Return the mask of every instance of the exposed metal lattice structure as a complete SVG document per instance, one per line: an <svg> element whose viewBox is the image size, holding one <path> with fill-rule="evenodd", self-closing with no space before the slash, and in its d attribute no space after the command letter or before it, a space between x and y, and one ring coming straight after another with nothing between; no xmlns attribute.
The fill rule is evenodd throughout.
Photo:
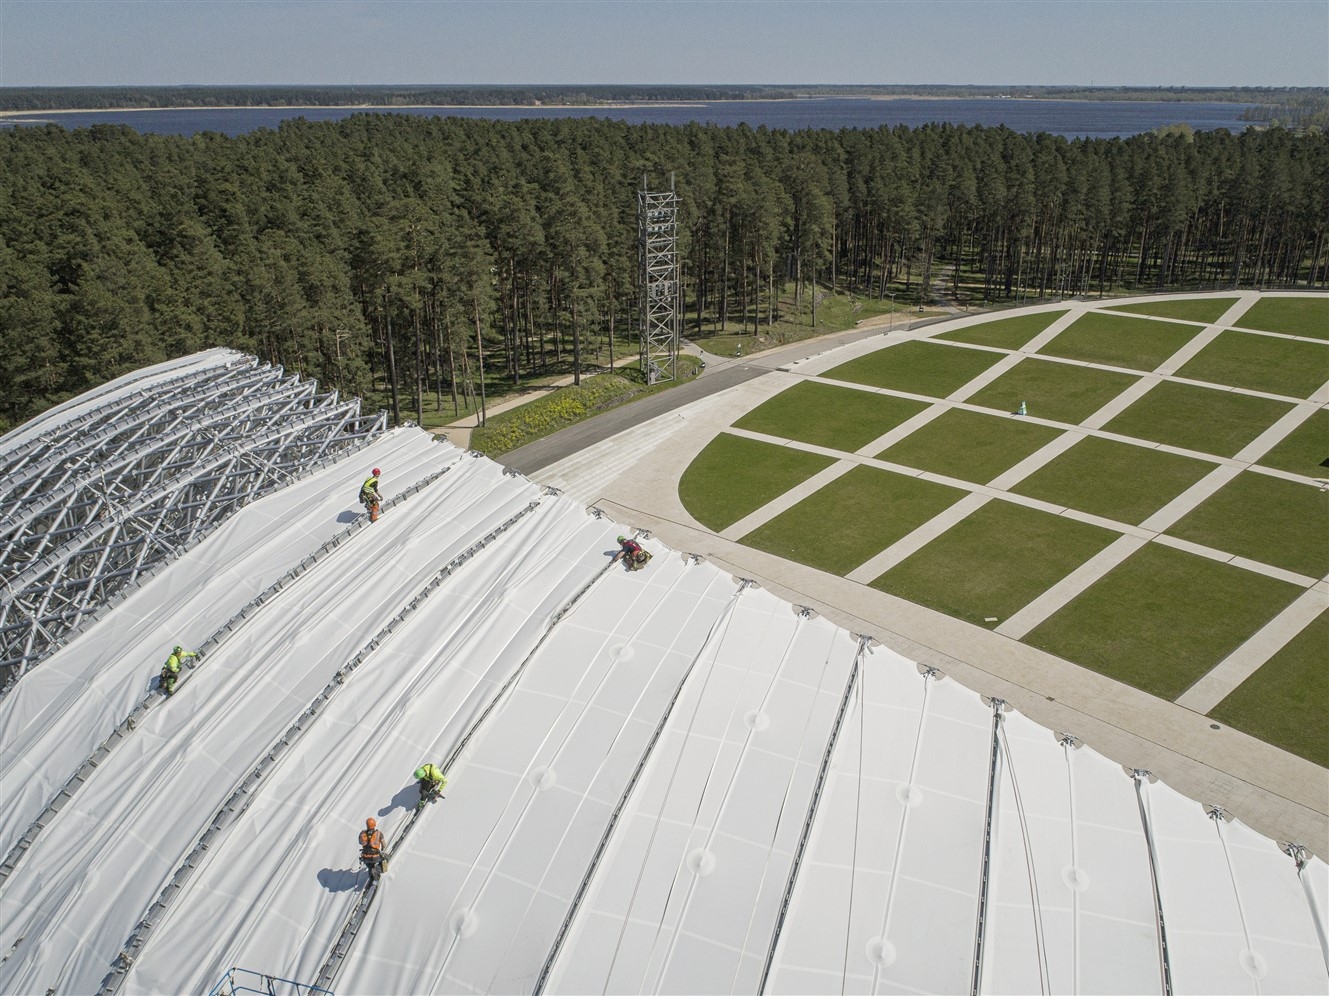
<svg viewBox="0 0 1329 996"><path fill-rule="evenodd" d="M672 174L668 192L650 192L645 177L638 195L639 246L639 276L641 307L640 364L649 384L676 379L680 324L677 236L677 199Z"/></svg>
<svg viewBox="0 0 1329 996"><path fill-rule="evenodd" d="M200 363L164 365L112 386L0 438L0 598L0 687L6 687L108 606L124 597L147 573L186 550L241 506L281 487L315 467L353 451L386 429L386 414L362 415L358 400L340 401L336 393L318 393L317 384L240 353L221 350L201 355Z"/></svg>

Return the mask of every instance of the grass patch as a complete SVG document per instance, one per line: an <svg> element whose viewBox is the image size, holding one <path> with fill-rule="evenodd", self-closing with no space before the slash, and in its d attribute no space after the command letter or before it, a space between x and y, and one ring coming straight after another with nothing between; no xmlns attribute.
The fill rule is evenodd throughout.
<svg viewBox="0 0 1329 996"><path fill-rule="evenodd" d="M1004 357L1000 354L914 340L881 349L836 367L821 376L828 378L934 397L944 398Z"/></svg>
<svg viewBox="0 0 1329 996"><path fill-rule="evenodd" d="M1221 456L1232 457L1292 409L1290 404L1270 399L1200 387L1171 381L1161 381L1104 427L1109 431Z"/></svg>
<svg viewBox="0 0 1329 996"><path fill-rule="evenodd" d="M870 467L858 466L742 538L743 544L839 575L845 575L958 500L966 493L958 489Z"/></svg>
<svg viewBox="0 0 1329 996"><path fill-rule="evenodd" d="M1118 533L1001 500L992 500L872 582L871 586L988 629L996 626L1107 546Z"/></svg>
<svg viewBox="0 0 1329 996"><path fill-rule="evenodd" d="M1019 349L1058 319L1067 314L1065 310L1014 316L967 327L934 337L939 339L1014 350Z"/></svg>
<svg viewBox="0 0 1329 996"><path fill-rule="evenodd" d="M1329 297L1276 297L1264 295L1233 323L1243 328L1325 339L1329 339Z"/></svg>
<svg viewBox="0 0 1329 996"><path fill-rule="evenodd" d="M1129 524L1139 524L1214 469L1214 464L1139 446L1088 436L1009 490L1013 492Z"/></svg>
<svg viewBox="0 0 1329 996"><path fill-rule="evenodd" d="M966 401L969 403L1009 413L1017 410L1022 401L1027 402L1029 415L1076 425L1097 411L1138 379L1132 375L1036 359L1024 359Z"/></svg>
<svg viewBox="0 0 1329 996"><path fill-rule="evenodd" d="M1171 701L1222 660L1298 596L1303 589L1289 583L1150 542L1027 635L1024 642Z"/></svg>
<svg viewBox="0 0 1329 996"><path fill-rule="evenodd" d="M1152 371L1201 331L1195 326L1143 319L1103 312L1089 312L1078 319L1039 351L1044 354L1127 368Z"/></svg>
<svg viewBox="0 0 1329 996"><path fill-rule="evenodd" d="M1265 466L1315 478L1329 477L1329 410L1319 409L1261 458L1258 463Z"/></svg>
<svg viewBox="0 0 1329 996"><path fill-rule="evenodd" d="M1329 656L1329 612L1323 612L1209 713L1211 717L1325 767L1329 766L1329 669L1324 665Z"/></svg>
<svg viewBox="0 0 1329 996"><path fill-rule="evenodd" d="M880 325L876 320L895 311L894 322L903 326L922 318L939 316L947 313L938 309L912 310L903 300L893 303L885 299L827 291L821 287L817 288L818 300L815 327L812 322L810 294L805 292L801 306L795 303L792 283L786 283L781 290L778 317L774 323L768 323L764 316L754 324L749 316L747 327L736 317L728 321L724 332L720 332L720 322L713 320L703 322L700 330L684 308L684 324L690 327L685 334L701 348L713 355L731 357L746 355L850 329L860 324Z"/></svg>
<svg viewBox="0 0 1329 996"><path fill-rule="evenodd" d="M921 402L809 381L801 381L766 401L734 423L735 427L850 452L854 452L894 427L924 410L927 406Z"/></svg>
<svg viewBox="0 0 1329 996"><path fill-rule="evenodd" d="M700 361L695 357L680 355L678 359L678 377L674 380L648 387L636 364L619 367L614 373L583 378L582 385L562 387L515 408L489 417L485 425L472 431L469 447L492 457L504 453L639 398L666 390L692 379L700 370Z"/></svg>
<svg viewBox="0 0 1329 996"><path fill-rule="evenodd" d="M680 478L678 492L681 501L690 514L709 529L719 532L834 463L831 458L785 446L780 446L722 433L695 458Z"/></svg>
<svg viewBox="0 0 1329 996"><path fill-rule="evenodd" d="M1166 531L1172 535L1274 566L1318 578L1329 572L1329 494L1312 485L1298 483L1258 473L1243 472Z"/></svg>
<svg viewBox="0 0 1329 996"><path fill-rule="evenodd" d="M1315 343L1257 335L1236 331L1224 331L1177 372L1179 376L1304 399L1329 380L1329 347Z"/></svg>
<svg viewBox="0 0 1329 996"><path fill-rule="evenodd" d="M1137 304L1113 306L1103 310L1117 312L1124 312L1210 324L1217 321L1239 299L1235 296L1218 298L1196 298L1180 300L1142 302Z"/></svg>
<svg viewBox="0 0 1329 996"><path fill-rule="evenodd" d="M950 409L878 455L881 459L976 483L986 483L1039 449L1060 434L1058 430L1021 420L984 415L960 409Z"/></svg>

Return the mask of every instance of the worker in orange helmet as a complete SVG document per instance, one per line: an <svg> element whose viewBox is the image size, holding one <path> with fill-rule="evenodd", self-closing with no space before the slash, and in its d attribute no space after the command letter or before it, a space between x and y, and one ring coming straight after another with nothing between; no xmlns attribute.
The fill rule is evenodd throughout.
<svg viewBox="0 0 1329 996"><path fill-rule="evenodd" d="M373 816L366 820L365 829L359 833L360 859L365 865L369 873L371 883L376 883L385 869L387 862L384 839L381 831L377 829L377 821Z"/></svg>

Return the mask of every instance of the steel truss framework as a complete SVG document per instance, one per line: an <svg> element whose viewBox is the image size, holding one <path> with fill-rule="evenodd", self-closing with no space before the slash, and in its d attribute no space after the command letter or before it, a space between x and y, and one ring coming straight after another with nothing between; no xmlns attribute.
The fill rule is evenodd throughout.
<svg viewBox="0 0 1329 996"><path fill-rule="evenodd" d="M386 429L386 414L362 415L358 399L342 402L335 393L318 393L317 384L240 353L216 351L216 362L146 374L126 390L110 391L104 403L43 417L36 434L23 426L0 441L0 505L7 511L0 525L0 687L7 687L109 606L126 596L150 572L188 549L240 507L361 446Z"/></svg>
<svg viewBox="0 0 1329 996"><path fill-rule="evenodd" d="M669 192L651 192L646 189L646 179L638 195L639 246L639 269L641 312L640 364L649 385L676 379L679 336L677 228L678 198L671 182Z"/></svg>

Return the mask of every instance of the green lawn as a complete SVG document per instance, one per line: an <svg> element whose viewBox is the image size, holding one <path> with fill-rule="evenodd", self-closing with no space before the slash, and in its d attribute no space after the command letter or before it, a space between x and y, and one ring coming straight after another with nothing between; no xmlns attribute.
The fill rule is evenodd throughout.
<svg viewBox="0 0 1329 996"><path fill-rule="evenodd" d="M993 628L1103 549L1119 535L1114 532L1001 500L992 500L874 581L871 586L977 625Z"/></svg>
<svg viewBox="0 0 1329 996"><path fill-rule="evenodd" d="M1292 409L1291 405L1275 400L1162 380L1105 426L1109 431L1216 455L1232 457Z"/></svg>
<svg viewBox="0 0 1329 996"><path fill-rule="evenodd" d="M1129 305L1119 305L1104 310L1115 312L1125 312L1151 316L1210 324L1216 321L1239 299L1235 296L1216 298L1201 298L1165 301L1152 301Z"/></svg>
<svg viewBox="0 0 1329 996"><path fill-rule="evenodd" d="M1039 449L1058 436L1060 431L1016 418L990 416L959 409L950 409L876 456L881 459L976 483L986 483Z"/></svg>
<svg viewBox="0 0 1329 996"><path fill-rule="evenodd" d="M742 538L744 544L839 575L845 575L964 496L965 491L870 467L860 465Z"/></svg>
<svg viewBox="0 0 1329 996"><path fill-rule="evenodd" d="M1196 326L1138 318L1101 312L1088 312L1040 349L1039 353L1120 367L1152 371L1202 330Z"/></svg>
<svg viewBox="0 0 1329 996"><path fill-rule="evenodd" d="M1299 586L1156 544L1151 542L1025 636L1024 642L1171 701L1221 661L1301 593Z"/></svg>
<svg viewBox="0 0 1329 996"><path fill-rule="evenodd" d="M1252 472L1243 472L1166 531L1172 535L1260 562L1318 578L1329 572L1329 494L1317 487Z"/></svg>
<svg viewBox="0 0 1329 996"><path fill-rule="evenodd" d="M722 433L693 460L680 479L678 491L680 499L687 511L710 530L720 531L834 463L831 458L788 447L771 444Z"/></svg>
<svg viewBox="0 0 1329 996"><path fill-rule="evenodd" d="M733 424L739 428L841 450L853 452L925 409L925 403L849 388L832 386L810 381L801 381L771 398Z"/></svg>
<svg viewBox="0 0 1329 996"><path fill-rule="evenodd" d="M1304 399L1329 380L1329 345L1234 331L1224 331L1177 372L1177 376Z"/></svg>
<svg viewBox="0 0 1329 996"><path fill-rule="evenodd" d="M1238 327L1302 336L1329 339L1329 297L1279 297L1264 295L1234 322Z"/></svg>
<svg viewBox="0 0 1329 996"><path fill-rule="evenodd" d="M1215 465L1204 461L1098 437L1085 437L1051 462L1011 488L1013 492L1130 524L1139 524L1214 469Z"/></svg>
<svg viewBox="0 0 1329 996"><path fill-rule="evenodd" d="M1063 310L1015 316L982 323L939 335L937 339L1015 350L1019 349L1067 312Z"/></svg>
<svg viewBox="0 0 1329 996"><path fill-rule="evenodd" d="M1029 415L1076 425L1095 412L1138 379L1132 375L1037 359L1024 359L966 401L970 403L1008 413L1016 411L1022 401L1027 403Z"/></svg>
<svg viewBox="0 0 1329 996"><path fill-rule="evenodd" d="M1209 713L1211 717L1325 767L1329 767L1329 674L1329 612L1323 612Z"/></svg>
<svg viewBox="0 0 1329 996"><path fill-rule="evenodd" d="M717 319L709 318L698 325L695 310L695 299L689 301L683 311L684 335L708 353L725 357L744 356L853 328L858 323L897 311L896 323L902 326L917 318L945 313L932 309L921 315L909 308L903 300L895 303L871 297L819 290L815 328L812 322L811 295L804 295L801 306L796 303L793 282L786 282L780 287L777 320L772 324L767 321L766 307L770 303L763 297L760 317L754 323L751 311L747 323L742 320L735 302L731 302L730 319L722 325Z"/></svg>
<svg viewBox="0 0 1329 996"><path fill-rule="evenodd" d="M1329 478L1329 410L1319 409L1262 457L1257 462L1262 465L1315 478Z"/></svg>
<svg viewBox="0 0 1329 996"><path fill-rule="evenodd" d="M914 340L878 350L836 367L822 375L826 378L864 384L921 395L944 398L1003 358L1001 354Z"/></svg>

